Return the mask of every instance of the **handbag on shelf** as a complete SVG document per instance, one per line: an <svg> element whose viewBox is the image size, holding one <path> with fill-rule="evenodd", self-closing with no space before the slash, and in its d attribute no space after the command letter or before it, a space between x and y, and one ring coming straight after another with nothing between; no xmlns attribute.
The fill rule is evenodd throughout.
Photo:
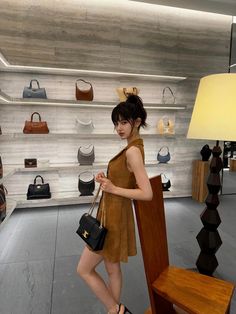
<svg viewBox="0 0 236 314"><path fill-rule="evenodd" d="M173 91L172 90L169 86L167 86L163 89L162 94L162 104L173 104L171 105L175 104L176 98L174 95ZM167 91L169 91L170 97L167 97ZM171 99L170 101L168 100Z"/></svg>
<svg viewBox="0 0 236 314"><path fill-rule="evenodd" d="M80 192L80 196L86 196L93 195L93 193L95 189L95 179L93 174L89 171L84 171L79 174L78 181L78 189ZM83 179L84 176L87 179ZM89 176L89 180L88 178Z"/></svg>
<svg viewBox="0 0 236 314"><path fill-rule="evenodd" d="M8 193L7 190L3 184L1 184L0 187L0 223L5 219L6 215L6 194Z"/></svg>
<svg viewBox="0 0 236 314"><path fill-rule="evenodd" d="M77 100L92 101L94 96L92 84L89 82L82 79L77 79L75 85L75 95ZM80 82L82 82L84 84L89 85L89 89L80 89L82 88L78 86L79 81Z"/></svg>
<svg viewBox="0 0 236 314"><path fill-rule="evenodd" d="M85 122L83 119L83 121L78 118L76 118L76 124L77 132L80 133L91 133L94 129L95 128L93 123L92 119L85 120Z"/></svg>
<svg viewBox="0 0 236 314"><path fill-rule="evenodd" d="M94 145L91 144L87 146L80 146L78 150L77 158L80 165L92 165L95 159L95 154Z"/></svg>
<svg viewBox="0 0 236 314"><path fill-rule="evenodd" d="M163 172L161 175L162 186L162 190L165 191L169 191L169 190L171 186L171 182L169 178L167 178L167 177Z"/></svg>
<svg viewBox="0 0 236 314"><path fill-rule="evenodd" d="M32 168L37 167L37 159L35 158L28 158L24 159L24 164L25 168Z"/></svg>
<svg viewBox="0 0 236 314"><path fill-rule="evenodd" d="M158 121L157 126L157 133L160 134L174 134L174 124L173 120L172 120L167 117L163 117Z"/></svg>
<svg viewBox="0 0 236 314"><path fill-rule="evenodd" d="M93 201L93 202L88 212L88 213L83 214L79 222L79 226L76 232L85 242L93 251L97 251L102 250L107 232L107 230L105 226L105 215L106 217L105 209L102 209L101 221L97 220L96 218L92 216L96 201L98 197L100 190L100 186Z"/></svg>
<svg viewBox="0 0 236 314"><path fill-rule="evenodd" d="M34 183L29 185L28 187L27 196L27 200L42 199L46 199L51 198L51 196L50 187L48 183L44 183L44 180L42 176L38 175L37 175L34 180ZM39 184L37 184L37 179L39 178L41 179L41 183Z"/></svg>
<svg viewBox="0 0 236 314"><path fill-rule="evenodd" d="M33 112L31 116L31 120L29 121L26 120L25 123L23 131L23 133L28 134L45 134L49 133L49 128L48 130L47 122L45 121L41 121L41 117L39 113L37 112ZM38 115L39 119L39 121L33 121L33 119L34 115Z"/></svg>
<svg viewBox="0 0 236 314"><path fill-rule="evenodd" d="M0 157L0 180L3 176L3 166L1 156Z"/></svg>
<svg viewBox="0 0 236 314"><path fill-rule="evenodd" d="M127 100L128 96L133 95L138 95L140 90L136 87L120 87L116 89L119 99L121 102L125 102Z"/></svg>
<svg viewBox="0 0 236 314"><path fill-rule="evenodd" d="M34 79L33 78L30 82L30 85L28 87L24 87L23 94L23 98L34 98L47 99L46 91L45 88L40 88L40 86L38 80ZM33 88L33 82L36 82L37 86L36 88Z"/></svg>
<svg viewBox="0 0 236 314"><path fill-rule="evenodd" d="M157 161L159 161L159 163L168 163L168 161L169 161L171 157L170 156L169 148L166 146L162 146L159 150L157 156ZM163 150L165 150L165 152L163 155Z"/></svg>

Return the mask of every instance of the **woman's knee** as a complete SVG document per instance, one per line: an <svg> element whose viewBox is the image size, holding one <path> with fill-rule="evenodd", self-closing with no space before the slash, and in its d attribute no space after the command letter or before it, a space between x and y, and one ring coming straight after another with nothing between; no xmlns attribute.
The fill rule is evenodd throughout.
<svg viewBox="0 0 236 314"><path fill-rule="evenodd" d="M109 276L120 276L121 274L121 270L120 263L116 263L106 262L105 263L106 270Z"/></svg>

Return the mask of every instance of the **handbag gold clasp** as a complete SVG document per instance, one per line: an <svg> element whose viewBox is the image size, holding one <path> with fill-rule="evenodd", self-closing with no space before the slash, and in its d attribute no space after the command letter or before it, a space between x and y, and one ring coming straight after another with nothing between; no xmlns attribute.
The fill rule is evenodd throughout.
<svg viewBox="0 0 236 314"><path fill-rule="evenodd" d="M82 235L83 235L84 238L88 238L89 233L85 230Z"/></svg>

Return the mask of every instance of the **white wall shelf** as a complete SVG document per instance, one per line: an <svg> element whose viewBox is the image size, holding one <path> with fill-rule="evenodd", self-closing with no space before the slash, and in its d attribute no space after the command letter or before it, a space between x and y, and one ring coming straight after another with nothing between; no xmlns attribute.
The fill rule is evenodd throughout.
<svg viewBox="0 0 236 314"><path fill-rule="evenodd" d="M2 104L15 105L30 105L51 106L64 107L87 108L107 108L111 109L115 107L117 104L117 102L113 102L81 101L66 100L44 99L40 99L16 98L12 98L6 94L4 92L0 91L0 103ZM148 110L184 110L188 107L186 105L166 104L150 103L146 103L145 105L145 109Z"/></svg>
<svg viewBox="0 0 236 314"><path fill-rule="evenodd" d="M177 82L186 79L186 77L180 76L169 76L158 74L133 73L129 73L112 71L98 71L94 70L76 69L63 68L49 67L34 66L16 65L11 65L0 51L0 69L3 71L12 72L29 73L52 74L59 75L57 74L64 75L79 75L92 76L107 77L124 78L147 79L166 81Z"/></svg>
<svg viewBox="0 0 236 314"><path fill-rule="evenodd" d="M26 134L22 133L6 133L1 135L2 140L15 139L32 139L45 138L49 139L58 138L68 138L89 139L105 139L103 138L110 139L116 139L120 141L120 140L114 132L114 134L102 133L92 133L88 134L76 133L58 133L38 134ZM167 134L147 133L141 132L141 135L143 138L148 137L165 138L169 138L173 139L175 138L175 134Z"/></svg>
<svg viewBox="0 0 236 314"><path fill-rule="evenodd" d="M52 193L52 197L49 199L27 200L26 195L22 194L13 195L9 195L8 199L9 198L16 201L16 208L31 208L40 207L53 206L66 205L81 204L85 204L92 203L96 191L94 191L94 195L92 196L80 196L80 192L78 190L76 191L60 192Z"/></svg>

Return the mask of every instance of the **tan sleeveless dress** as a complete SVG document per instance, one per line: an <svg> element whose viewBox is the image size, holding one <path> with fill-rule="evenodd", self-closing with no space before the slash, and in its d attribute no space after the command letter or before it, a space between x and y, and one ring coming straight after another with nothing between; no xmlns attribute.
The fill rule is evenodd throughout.
<svg viewBox="0 0 236 314"><path fill-rule="evenodd" d="M98 212L98 219L101 220L101 209L105 209L106 216L105 225L108 230L103 249L97 253L103 256L103 257L111 262L128 262L128 256L133 256L137 254L135 232L135 226L132 205L132 201L129 199L109 193L103 192L100 202ZM126 151L129 147L134 146L138 147L140 150L144 161L144 156L143 139L136 139L130 143L109 162L107 172L107 176L114 185L124 188L133 189L137 187L134 174L128 170L126 159Z"/></svg>

